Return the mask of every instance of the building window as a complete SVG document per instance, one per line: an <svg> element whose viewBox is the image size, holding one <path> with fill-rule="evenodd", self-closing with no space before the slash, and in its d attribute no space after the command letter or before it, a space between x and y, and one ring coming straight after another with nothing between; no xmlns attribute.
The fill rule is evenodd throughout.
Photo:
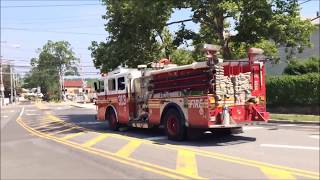
<svg viewBox="0 0 320 180"><path fill-rule="evenodd" d="M115 79L109 79L108 82L108 89L109 91L113 91L116 90L116 83Z"/></svg>
<svg viewBox="0 0 320 180"><path fill-rule="evenodd" d="M118 77L118 90L124 90L125 88L125 78L124 77L120 77L119 79Z"/></svg>

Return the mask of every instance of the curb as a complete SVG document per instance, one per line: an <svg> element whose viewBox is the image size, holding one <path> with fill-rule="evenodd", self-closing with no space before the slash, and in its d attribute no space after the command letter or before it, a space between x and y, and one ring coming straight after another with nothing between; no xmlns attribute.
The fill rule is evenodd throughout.
<svg viewBox="0 0 320 180"><path fill-rule="evenodd" d="M80 108L93 109L95 108L91 107L93 108L84 106L77 104L72 103L68 105Z"/></svg>
<svg viewBox="0 0 320 180"><path fill-rule="evenodd" d="M74 104L68 104L71 106L81 108L85 108L85 107Z"/></svg>
<svg viewBox="0 0 320 180"><path fill-rule="evenodd" d="M320 126L320 122L303 121L295 121L285 120L269 119L269 121L267 122L272 123L280 123L284 124L282 123L289 124L299 124L312 125L316 125Z"/></svg>

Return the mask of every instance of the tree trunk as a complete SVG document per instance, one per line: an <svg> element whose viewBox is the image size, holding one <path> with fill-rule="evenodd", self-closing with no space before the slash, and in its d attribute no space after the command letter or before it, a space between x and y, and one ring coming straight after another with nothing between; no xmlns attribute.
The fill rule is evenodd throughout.
<svg viewBox="0 0 320 180"><path fill-rule="evenodd" d="M229 39L224 39L224 43L222 48L223 50L223 58L226 59L231 59L232 57L231 56L231 52L229 46Z"/></svg>
<svg viewBox="0 0 320 180"><path fill-rule="evenodd" d="M217 16L217 28L218 32L217 33L218 35L221 48L222 48L223 54L222 54L224 59L231 59L231 54L228 41L229 41L229 37L225 37L224 34L224 17L222 13L221 14Z"/></svg>

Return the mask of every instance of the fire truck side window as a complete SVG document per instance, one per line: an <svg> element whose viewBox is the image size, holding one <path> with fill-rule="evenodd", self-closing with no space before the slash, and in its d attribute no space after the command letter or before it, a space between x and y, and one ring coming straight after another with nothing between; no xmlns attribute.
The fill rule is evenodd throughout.
<svg viewBox="0 0 320 180"><path fill-rule="evenodd" d="M116 90L116 83L115 79L109 79L108 82L108 89L109 91L113 91Z"/></svg>
<svg viewBox="0 0 320 180"><path fill-rule="evenodd" d="M125 79L124 77L119 77L118 80L118 84L117 82L118 88L118 90L124 90L125 88L125 83L124 85Z"/></svg>
<svg viewBox="0 0 320 180"><path fill-rule="evenodd" d="M99 81L99 92L104 92L104 81Z"/></svg>

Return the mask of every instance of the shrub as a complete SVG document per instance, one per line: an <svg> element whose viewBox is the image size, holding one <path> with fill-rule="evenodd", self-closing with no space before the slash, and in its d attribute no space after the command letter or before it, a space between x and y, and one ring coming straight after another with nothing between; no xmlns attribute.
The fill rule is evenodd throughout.
<svg viewBox="0 0 320 180"><path fill-rule="evenodd" d="M284 70L284 74L291 75L298 75L310 73L314 73L319 72L320 68L320 58L318 58L312 57L307 60L299 60L293 61L289 64L288 65Z"/></svg>
<svg viewBox="0 0 320 180"><path fill-rule="evenodd" d="M267 77L266 81L267 93L267 105L278 105L282 106L287 105L315 105L319 104L320 89L319 86L320 75L317 73L310 73L302 75L291 75L273 76Z"/></svg>

